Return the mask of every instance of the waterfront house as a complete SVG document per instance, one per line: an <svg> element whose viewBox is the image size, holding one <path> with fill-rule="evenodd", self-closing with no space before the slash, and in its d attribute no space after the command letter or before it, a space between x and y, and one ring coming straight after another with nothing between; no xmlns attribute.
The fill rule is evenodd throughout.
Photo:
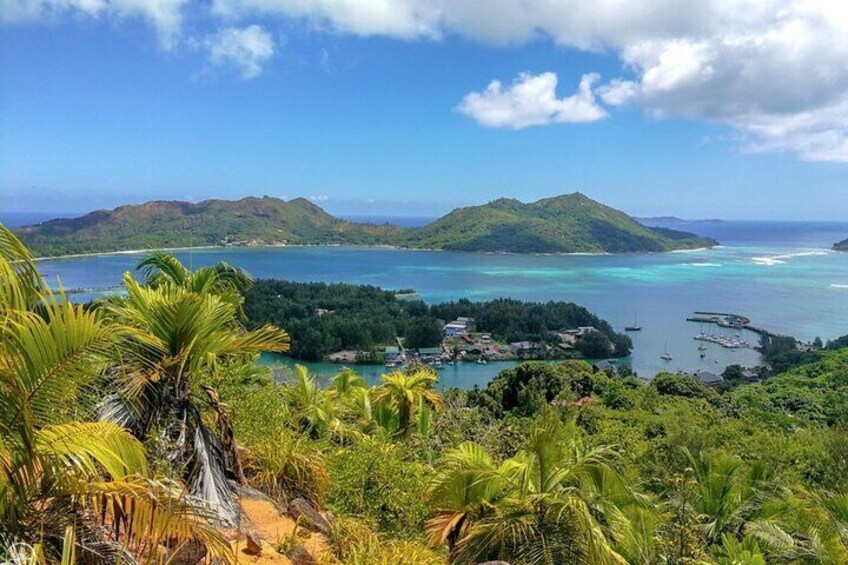
<svg viewBox="0 0 848 565"><path fill-rule="evenodd" d="M400 350L399 352L399 347L395 346L386 346L384 351L385 361L388 362L393 362L397 360L399 356Z"/></svg>

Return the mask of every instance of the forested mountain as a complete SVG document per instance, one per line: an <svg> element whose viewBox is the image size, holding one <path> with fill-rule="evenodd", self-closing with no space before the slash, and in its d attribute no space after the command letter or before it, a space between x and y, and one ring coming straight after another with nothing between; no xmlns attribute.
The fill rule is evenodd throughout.
<svg viewBox="0 0 848 565"><path fill-rule="evenodd" d="M623 252L654 252L711 246L715 241L679 231L643 226L624 213L594 201L579 192L526 204L514 199L500 199L484 205L456 209L442 218L422 228L404 228L388 224L379 225L349 222L335 218L311 202L302 198L286 201L270 197L249 197L237 201L209 200L197 204L177 201L157 201L92 212L78 218L53 220L17 229L18 236L39 256L190 246L307 244L390 245L463 251L511 252L520 253Z"/></svg>
<svg viewBox="0 0 848 565"><path fill-rule="evenodd" d="M56 219L17 230L19 237L40 256L190 246L303 244L382 244L402 236L405 230L396 226L353 223L337 219L307 199L301 198L285 201L267 196L262 198L250 197L235 201L209 200L195 204L181 201L152 201L139 205L125 205L110 211L99 210L74 219Z"/></svg>
<svg viewBox="0 0 848 565"><path fill-rule="evenodd" d="M466 251L561 253L590 252L652 252L712 246L715 241L679 231L644 226L625 213L599 203L580 193L573 193L526 204L514 199L499 199L484 205L457 209L439 220L409 235L413 246Z"/></svg>

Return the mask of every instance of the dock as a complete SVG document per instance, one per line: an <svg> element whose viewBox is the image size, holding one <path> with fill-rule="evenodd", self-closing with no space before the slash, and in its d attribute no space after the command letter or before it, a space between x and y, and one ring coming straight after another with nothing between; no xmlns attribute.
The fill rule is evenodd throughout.
<svg viewBox="0 0 848 565"><path fill-rule="evenodd" d="M761 327L753 325L751 319L743 315L735 313L723 312L695 311L694 316L686 317L687 321L699 323L708 323L717 325L721 327L733 329L743 329L762 335L769 337L779 337L781 335Z"/></svg>

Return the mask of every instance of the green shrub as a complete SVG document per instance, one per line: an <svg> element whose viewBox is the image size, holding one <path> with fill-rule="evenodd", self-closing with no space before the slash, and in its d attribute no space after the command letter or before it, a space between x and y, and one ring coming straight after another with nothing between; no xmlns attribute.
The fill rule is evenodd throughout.
<svg viewBox="0 0 848 565"><path fill-rule="evenodd" d="M328 461L328 469L331 483L328 493L328 504L335 512L361 517L374 522L381 532L402 537L421 535L428 512L428 508L422 496L426 486L426 468L412 457L404 447L369 438L336 452Z"/></svg>

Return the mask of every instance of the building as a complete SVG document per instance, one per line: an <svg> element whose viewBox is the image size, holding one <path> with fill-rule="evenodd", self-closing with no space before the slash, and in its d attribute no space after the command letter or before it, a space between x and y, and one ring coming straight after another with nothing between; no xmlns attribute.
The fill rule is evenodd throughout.
<svg viewBox="0 0 848 565"><path fill-rule="evenodd" d="M714 386L720 384L723 380L723 376L707 371L697 371L694 376L702 382L707 385Z"/></svg>
<svg viewBox="0 0 848 565"><path fill-rule="evenodd" d="M420 360L425 361L431 361L441 359L442 351L440 347L430 347L428 348L419 348L418 352Z"/></svg>
<svg viewBox="0 0 848 565"><path fill-rule="evenodd" d="M454 337L459 335L463 335L467 334L468 330L468 326L465 322L461 322L457 320L449 323L445 325L443 329L443 333L445 337Z"/></svg>
<svg viewBox="0 0 848 565"><path fill-rule="evenodd" d="M386 346L384 351L385 361L390 362L396 361L398 359L400 351L399 352L399 347L395 346Z"/></svg>
<svg viewBox="0 0 848 565"><path fill-rule="evenodd" d="M458 317L457 319L446 324L443 328L443 333L445 337L452 337L466 334L474 329L474 319L467 317Z"/></svg>
<svg viewBox="0 0 848 565"><path fill-rule="evenodd" d="M602 360L597 362L592 365L594 372L609 371L615 371L615 365L608 360Z"/></svg>

